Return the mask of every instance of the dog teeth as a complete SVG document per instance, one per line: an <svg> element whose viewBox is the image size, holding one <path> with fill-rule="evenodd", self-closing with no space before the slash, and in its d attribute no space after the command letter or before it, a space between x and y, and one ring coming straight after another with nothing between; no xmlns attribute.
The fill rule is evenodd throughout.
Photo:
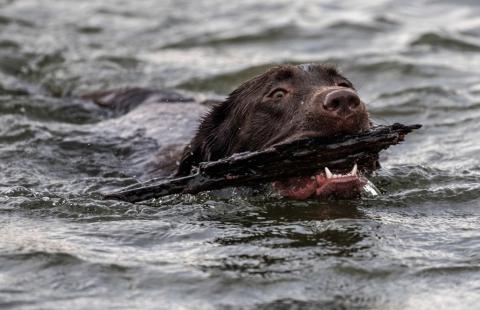
<svg viewBox="0 0 480 310"><path fill-rule="evenodd" d="M334 174L327 168L329 167L325 167L325 175L327 179L339 178L351 176L357 176L358 171L358 167L357 164L355 164L350 172L344 175L342 174Z"/></svg>
<svg viewBox="0 0 480 310"><path fill-rule="evenodd" d="M326 166L325 168L325 174L328 180L329 179L334 177L334 176L331 172Z"/></svg>
<svg viewBox="0 0 480 310"><path fill-rule="evenodd" d="M358 175L357 174L357 172L358 168L356 163L349 174L349 175L354 176Z"/></svg>

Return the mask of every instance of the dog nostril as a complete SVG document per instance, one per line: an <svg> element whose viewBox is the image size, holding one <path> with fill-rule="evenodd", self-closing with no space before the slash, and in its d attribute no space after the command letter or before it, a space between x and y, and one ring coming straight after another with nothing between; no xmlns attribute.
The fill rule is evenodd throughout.
<svg viewBox="0 0 480 310"><path fill-rule="evenodd" d="M326 97L323 105L324 109L332 112L341 108L350 100L345 100L346 98L340 94L333 94Z"/></svg>
<svg viewBox="0 0 480 310"><path fill-rule="evenodd" d="M338 98L334 98L334 99L326 103L325 106L326 109L331 111L336 110L340 107L341 104L339 99Z"/></svg>
<svg viewBox="0 0 480 310"><path fill-rule="evenodd" d="M350 105L348 105L351 110L352 108L352 110L357 108L360 104L360 99L356 96L352 96L350 99L349 104Z"/></svg>

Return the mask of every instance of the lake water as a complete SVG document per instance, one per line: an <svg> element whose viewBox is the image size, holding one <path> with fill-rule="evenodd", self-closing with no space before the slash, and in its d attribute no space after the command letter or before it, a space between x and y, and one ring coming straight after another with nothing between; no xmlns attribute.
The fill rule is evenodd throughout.
<svg viewBox="0 0 480 310"><path fill-rule="evenodd" d="M272 1L184 1L150 0L134 1L0 0L0 308L31 309L207 309L214 308L307 309L478 309L480 302L480 3L476 1ZM197 98L222 98L241 82L277 63L333 62L353 81L377 123L422 123L425 127L407 137L407 142L382 153L383 168L371 179L383 193L380 197L343 201L316 201L296 202L266 197L247 198L240 195L223 198L209 194L173 196L136 205L99 199L100 192L132 183L135 179L125 163L138 164L158 147L138 121L129 121L128 114L118 119L79 97L86 92L128 86L180 89ZM184 119L184 132L190 132L195 125ZM165 135L178 139L164 127Z"/></svg>

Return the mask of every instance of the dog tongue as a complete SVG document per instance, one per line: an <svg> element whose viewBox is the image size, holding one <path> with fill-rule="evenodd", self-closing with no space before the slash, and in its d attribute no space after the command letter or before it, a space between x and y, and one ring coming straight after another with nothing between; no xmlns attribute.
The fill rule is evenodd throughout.
<svg viewBox="0 0 480 310"><path fill-rule="evenodd" d="M346 174L332 174L328 168L325 168L325 173L320 173L310 177L302 177L292 178L286 181L278 181L273 183L274 189L278 191L282 196L294 199L303 200L313 196L320 198L334 197L344 199L353 198L359 196L363 187L368 181L357 174L357 165L355 165L350 173Z"/></svg>
<svg viewBox="0 0 480 310"><path fill-rule="evenodd" d="M274 189L282 196L294 199L303 200L307 199L315 193L317 188L317 182L315 177L299 177L295 178L291 178L286 181L278 181L273 183Z"/></svg>

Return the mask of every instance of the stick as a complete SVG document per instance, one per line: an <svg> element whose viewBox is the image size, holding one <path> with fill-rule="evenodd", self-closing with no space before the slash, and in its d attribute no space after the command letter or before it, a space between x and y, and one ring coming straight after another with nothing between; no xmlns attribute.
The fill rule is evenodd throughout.
<svg viewBox="0 0 480 310"><path fill-rule="evenodd" d="M366 132L358 134L331 138L305 138L276 145L261 151L239 153L217 161L201 163L195 173L184 177L159 180L151 180L139 186L130 187L117 192L105 194L103 199L114 199L127 201L132 203L173 194L184 193L194 194L204 191L236 186L245 186L274 181L295 177L311 175L325 167L340 169L350 168L356 162L361 168L377 162L379 152L404 140L405 135L423 126L421 125L405 125L396 123L389 126L383 125L377 126Z"/></svg>

